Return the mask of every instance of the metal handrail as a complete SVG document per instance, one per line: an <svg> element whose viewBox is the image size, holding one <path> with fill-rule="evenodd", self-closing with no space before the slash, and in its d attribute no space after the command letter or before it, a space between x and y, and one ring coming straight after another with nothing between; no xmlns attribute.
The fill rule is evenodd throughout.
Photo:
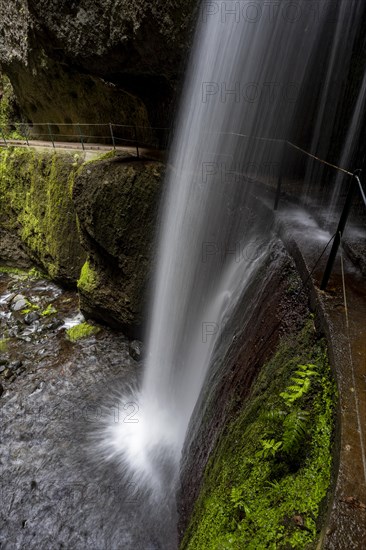
<svg viewBox="0 0 366 550"><path fill-rule="evenodd" d="M129 143L135 147L138 158L139 156L139 147L144 146L149 148L158 150L164 148L167 141L167 135L161 135L161 132L167 132L171 129L168 127L157 127L142 125L123 124L111 123L72 123L50 122L40 122L30 123L13 121L8 123L6 127L13 127L19 133L29 146L30 134L31 128L45 128L45 132L37 133L35 141L40 138L52 142L52 146L56 149L56 141L67 142L80 143L83 150L87 149L87 141L93 140L98 141L103 141L108 140L112 145L113 149L116 149L116 141ZM12 139L0 126L0 135L5 146L9 146ZM99 135L94 132L85 132L86 127L102 129L106 129L105 135ZM69 128L74 128L75 132L65 133L58 133L62 127ZM120 135L119 129L129 130L128 134L132 134L125 137ZM57 132L53 131L57 127Z"/></svg>
<svg viewBox="0 0 366 550"><path fill-rule="evenodd" d="M325 290L330 277L341 240L349 215L356 187L356 182L366 208L366 195L363 189L359 174L362 170L357 170L353 172L329 162L287 140L275 138L268 138L232 132L216 132L219 134L236 136L261 141L276 143L282 143L282 149L281 160L274 205L274 211L278 209L281 192L285 162L286 146L289 146L299 151L303 154L317 161L348 176L352 177L352 180L334 239L333 246L327 264L321 284L321 289ZM8 124L8 126L23 127L27 128L28 132L24 138L29 146L29 128L35 126L35 127L44 126L48 128L48 133L44 134L38 134L38 136L46 136L51 139L53 147L55 148L55 137L66 137L70 138L74 136L67 134L53 134L51 129L56 126L58 129L60 126L75 127L79 128L77 133L79 140L73 143L81 143L83 150L85 150L85 138L107 139L112 141L113 149L116 149L116 141L122 141L134 144L137 154L139 158L139 147L141 143L138 138L137 129L141 130L158 131L171 131L170 127L154 127L138 125L131 125L110 123L34 123L30 124L22 122L14 122ZM109 136L86 135L82 133L81 129L88 126L91 127L108 127L110 132ZM119 128L128 128L134 131L134 137L123 138L116 135L113 130L114 127ZM6 136L2 128L0 126L0 135L2 136L4 144L8 147L10 138ZM150 144L149 147L154 148Z"/></svg>

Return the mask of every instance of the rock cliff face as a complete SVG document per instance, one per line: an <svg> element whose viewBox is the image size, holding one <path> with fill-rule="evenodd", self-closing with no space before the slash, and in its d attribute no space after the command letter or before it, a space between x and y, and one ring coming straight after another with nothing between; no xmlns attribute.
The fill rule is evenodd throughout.
<svg viewBox="0 0 366 550"><path fill-rule="evenodd" d="M76 177L73 192L73 200L78 216L81 236L84 247L89 253L89 257L82 270L78 284L81 309L87 316L124 330L131 335L138 333L142 323L142 313L145 302L145 291L153 266L152 245L156 231L158 203L160 195L163 165L156 162L129 162L117 157L116 159L87 163Z"/></svg>
<svg viewBox="0 0 366 550"><path fill-rule="evenodd" d="M186 57L196 0L183 1L139 0L132 2L125 0L83 0L76 2L67 2L63 0L0 0L1 33L0 48L0 64L9 76L24 113L32 122L56 122L60 123L106 122L161 125L168 122L176 84L181 74L182 62ZM60 134L68 130L62 127Z"/></svg>
<svg viewBox="0 0 366 550"><path fill-rule="evenodd" d="M69 154L60 154L45 152L36 152L30 149L8 149L0 151L0 262L26 268L31 260L43 268L51 278L66 285L73 285L78 277L86 256L80 242L75 210L71 198L71 191L75 174L80 165L76 157Z"/></svg>
<svg viewBox="0 0 366 550"><path fill-rule="evenodd" d="M141 327L147 287L153 267L153 255L152 246L156 232L158 205L162 187L164 165L159 162L133 160L127 157L103 158L83 163L81 155L41 152L30 149L9 149L0 152L0 264L28 268L34 263L39 266L53 279L65 285L78 286L81 308L87 317L104 322L131 335L139 334Z"/></svg>

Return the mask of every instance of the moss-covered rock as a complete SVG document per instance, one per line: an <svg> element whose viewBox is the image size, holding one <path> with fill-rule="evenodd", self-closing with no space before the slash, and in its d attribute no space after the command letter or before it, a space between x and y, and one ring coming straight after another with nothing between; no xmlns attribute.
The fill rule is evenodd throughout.
<svg viewBox="0 0 366 550"><path fill-rule="evenodd" d="M68 338L71 342L75 342L81 339L89 337L94 335L98 333L100 329L97 327L88 323L84 322L77 325L68 329L67 329L66 333Z"/></svg>
<svg viewBox="0 0 366 550"><path fill-rule="evenodd" d="M151 271L152 261L152 244L156 230L158 201L160 195L163 170L163 164L155 162L133 162L118 158L84 164L74 181L73 198L78 217L83 243L89 255L88 261L83 266L78 283L81 308L86 316L104 322L133 334L138 332L142 322L142 312L145 300L145 291Z"/></svg>
<svg viewBox="0 0 366 550"><path fill-rule="evenodd" d="M17 135L12 131L11 122L15 120L19 120L19 110L12 86L8 78L0 72L0 132L1 130L0 139L4 137L4 136L17 138Z"/></svg>
<svg viewBox="0 0 366 550"><path fill-rule="evenodd" d="M74 207L72 202L71 193L75 174L79 166L73 155L35 151L31 149L14 149L0 150L0 228L5 237L4 242L18 243L13 250L6 246L0 250L0 259L6 262L13 261L19 263L16 248L20 249L45 270L52 279L67 284L74 284L78 278L86 256L81 246ZM8 257L13 252L16 257Z"/></svg>
<svg viewBox="0 0 366 550"><path fill-rule="evenodd" d="M156 232L157 212L164 166L157 162L144 162L109 154L82 164L81 156L54 152L44 152L31 149L11 148L0 151L0 263L28 268L33 261L41 266L50 278L67 285L78 285L81 308L87 316L136 334L141 326L145 292L151 270L153 238Z"/></svg>
<svg viewBox="0 0 366 550"><path fill-rule="evenodd" d="M301 332L294 336L284 338L273 357L263 368L246 402L226 426L206 469L203 485L180 549L193 550L291 548L303 549L313 547L319 532L321 515L331 479L332 459L332 439L335 403L335 387L327 361L325 344L315 333L311 319ZM299 363L307 363L302 368Z"/></svg>

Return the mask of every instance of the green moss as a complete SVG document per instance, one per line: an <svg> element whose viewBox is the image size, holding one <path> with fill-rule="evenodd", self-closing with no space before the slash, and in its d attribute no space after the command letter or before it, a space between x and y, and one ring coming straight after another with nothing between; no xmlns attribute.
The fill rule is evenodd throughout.
<svg viewBox="0 0 366 550"><path fill-rule="evenodd" d="M333 423L336 391L326 356L325 342L316 338L311 320L300 334L283 341L272 359L263 368L254 386L250 397L242 409L227 427L206 469L203 487L196 503L192 518L180 549L199 550L256 550L268 548L309 548L316 540L319 532L322 510L331 480ZM285 451L286 428L295 417L303 414L307 422L305 431L300 430L300 440L292 444L291 452ZM293 376L298 379L299 364L316 365L307 371L317 373L307 375L310 382L307 388L292 401L285 395L295 396Z"/></svg>
<svg viewBox="0 0 366 550"><path fill-rule="evenodd" d="M71 328L66 331L68 337L73 343L81 339L94 335L98 333L100 329L97 327L84 322Z"/></svg>
<svg viewBox="0 0 366 550"><path fill-rule="evenodd" d="M35 268L33 268L28 271L23 270L15 267L4 266L0 266L0 273L7 274L15 275L21 279L43 279L47 277L44 273Z"/></svg>
<svg viewBox="0 0 366 550"><path fill-rule="evenodd" d="M8 343L8 339L4 338L2 339L0 339L0 353L5 353L7 351Z"/></svg>
<svg viewBox="0 0 366 550"><path fill-rule="evenodd" d="M104 160L108 160L116 157L117 156L117 152L115 150L111 150L106 153L102 153L93 159L91 161L92 162ZM89 161L87 161L84 165L88 163ZM125 156L127 156L127 154L122 155Z"/></svg>
<svg viewBox="0 0 366 550"><path fill-rule="evenodd" d="M41 312L41 316L46 317L44 316L49 316L57 313L57 309L51 304L50 304Z"/></svg>
<svg viewBox="0 0 366 550"><path fill-rule="evenodd" d="M41 271L36 268L31 268L27 274L27 276L33 279L44 279L48 277Z"/></svg>
<svg viewBox="0 0 366 550"><path fill-rule="evenodd" d="M12 137L12 133L10 124L15 117L16 103L14 92L11 84L9 79L4 75L0 73L0 127L3 133L7 138Z"/></svg>
<svg viewBox="0 0 366 550"><path fill-rule="evenodd" d="M90 293L94 290L98 283L97 276L90 264L88 259L84 264L81 271L79 281L78 279L77 285L79 290L85 293Z"/></svg>
<svg viewBox="0 0 366 550"><path fill-rule="evenodd" d="M37 311L41 308L36 304L31 303L29 300L26 300L27 306L28 307L24 309L20 312L24 315L25 315L33 311Z"/></svg>
<svg viewBox="0 0 366 550"><path fill-rule="evenodd" d="M69 154L51 152L41 152L30 149L9 148L0 152L0 225L11 232L16 232L28 248L31 256L42 265L51 278L56 279L76 280L86 255L81 247L75 212L70 194L74 177L79 165L75 166L74 157Z"/></svg>
<svg viewBox="0 0 366 550"><path fill-rule="evenodd" d="M28 272L25 271L14 267L2 266L0 266L0 273L7 274L11 274L20 276L25 278L28 277Z"/></svg>

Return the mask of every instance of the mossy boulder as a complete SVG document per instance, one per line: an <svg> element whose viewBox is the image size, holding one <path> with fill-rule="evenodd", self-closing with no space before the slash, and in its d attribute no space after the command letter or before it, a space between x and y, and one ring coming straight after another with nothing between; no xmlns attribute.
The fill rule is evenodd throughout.
<svg viewBox="0 0 366 550"><path fill-rule="evenodd" d="M14 149L0 150L0 232L2 243L0 254L0 260L6 263L12 262L23 266L30 260L41 266L52 279L67 285L75 284L79 276L81 268L85 261L86 255L80 243L75 210L72 202L71 193L75 174L80 164L77 158L69 154L65 154L35 151L31 149Z"/></svg>
<svg viewBox="0 0 366 550"><path fill-rule="evenodd" d="M89 255L88 261L84 264L78 283L81 309L86 316L124 330L130 334L138 334L141 327L147 287L153 264L153 243L156 230L158 205L162 184L164 165L158 162L136 161L117 157L85 164L78 173L73 188L73 198L78 217L82 241Z"/></svg>

